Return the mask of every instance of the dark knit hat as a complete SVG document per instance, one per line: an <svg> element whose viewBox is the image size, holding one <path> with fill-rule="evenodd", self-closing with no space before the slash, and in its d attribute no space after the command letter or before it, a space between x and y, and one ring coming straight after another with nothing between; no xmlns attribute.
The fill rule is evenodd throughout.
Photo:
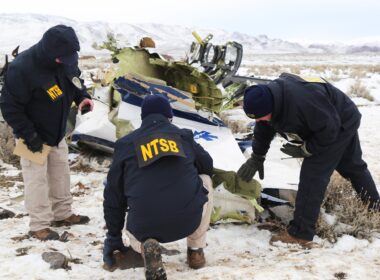
<svg viewBox="0 0 380 280"><path fill-rule="evenodd" d="M57 25L52 27L45 32L41 40L41 44L43 52L46 56L52 59L59 58L72 65L74 60L78 58L77 52L80 50L80 44L74 29L68 26L62 25Z"/></svg>
<svg viewBox="0 0 380 280"><path fill-rule="evenodd" d="M260 118L267 115L271 113L273 108L273 96L268 86L264 85L255 85L249 87L245 89L244 96L244 103L243 108L248 117L253 118Z"/></svg>
<svg viewBox="0 0 380 280"><path fill-rule="evenodd" d="M162 95L156 94L152 94L154 95L149 95L144 98L141 107L141 119L144 119L147 115L157 113L157 114L161 114L168 118L172 118L173 116L173 112L170 104L167 97Z"/></svg>

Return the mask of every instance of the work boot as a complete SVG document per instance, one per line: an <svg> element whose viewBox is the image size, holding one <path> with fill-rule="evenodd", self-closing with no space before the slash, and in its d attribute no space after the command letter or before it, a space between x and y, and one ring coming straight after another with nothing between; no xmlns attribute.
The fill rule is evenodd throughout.
<svg viewBox="0 0 380 280"><path fill-rule="evenodd" d="M145 271L145 276L147 280L165 280L167 279L165 270L162 262L161 253L161 249L160 245L157 240L153 239L148 239L141 244L141 251L144 263Z"/></svg>
<svg viewBox="0 0 380 280"><path fill-rule="evenodd" d="M57 221L53 221L51 225L55 227L68 226L80 224L87 224L90 220L88 216L85 216L73 214L67 218L63 220Z"/></svg>
<svg viewBox="0 0 380 280"><path fill-rule="evenodd" d="M187 259L189 267L193 269L198 269L204 267L204 266L206 262L203 250L203 248L196 249L196 250L189 248L187 250Z"/></svg>
<svg viewBox="0 0 380 280"><path fill-rule="evenodd" d="M53 240L57 240L59 239L59 235L57 232L53 231L49 228L45 228L40 230L34 231L29 231L29 236L40 240L42 241Z"/></svg>
<svg viewBox="0 0 380 280"><path fill-rule="evenodd" d="M299 245L304 248L310 248L312 247L314 243L311 241L298 238L293 236L289 234L287 230L285 230L273 236L272 236L270 240L270 244L273 245L273 243L277 242L278 241L282 242L286 244L295 244Z"/></svg>

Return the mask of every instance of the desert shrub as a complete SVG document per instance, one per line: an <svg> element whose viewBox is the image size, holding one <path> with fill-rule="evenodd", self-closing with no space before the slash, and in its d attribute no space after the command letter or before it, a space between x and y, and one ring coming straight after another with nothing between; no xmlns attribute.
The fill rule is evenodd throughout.
<svg viewBox="0 0 380 280"><path fill-rule="evenodd" d="M341 72L341 69L338 67L334 67L332 70L332 75L334 75L339 76Z"/></svg>
<svg viewBox="0 0 380 280"><path fill-rule="evenodd" d="M290 72L290 67L292 66L286 65L281 65L274 64L270 65L257 65L249 67L249 72L253 74L258 77L278 77L281 73L286 72Z"/></svg>
<svg viewBox="0 0 380 280"><path fill-rule="evenodd" d="M14 136L12 130L5 122L2 117L0 112L0 158L3 162L13 164L18 164L19 159L17 156L13 155L13 153L15 142Z"/></svg>
<svg viewBox="0 0 380 280"><path fill-rule="evenodd" d="M369 65L369 72L376 73L380 73L380 64L377 64L373 65Z"/></svg>
<svg viewBox="0 0 380 280"><path fill-rule="evenodd" d="M341 80L341 69L338 67L332 67L331 69L327 69L329 70L326 76L326 79L330 82L336 82L340 80Z"/></svg>
<svg viewBox="0 0 380 280"><path fill-rule="evenodd" d="M368 88L362 84L360 80L356 80L354 84L352 84L347 92L348 95L352 97L361 97L366 99L370 101L374 101L374 97L370 94L370 92Z"/></svg>
<svg viewBox="0 0 380 280"><path fill-rule="evenodd" d="M325 238L332 242L336 241L338 237L344 234L351 235L357 238L364 239L371 239L374 233L380 234L380 212L368 210L368 205L363 203L357 195L352 187L350 182L346 180L337 174L334 174L331 179L328 187L322 207L327 214L332 215L335 219L333 224L329 223L323 218L323 214L320 215L317 225L317 233L320 237Z"/></svg>
<svg viewBox="0 0 380 280"><path fill-rule="evenodd" d="M314 72L319 73L321 74L326 72L326 71L329 67L329 65L321 64L319 65L315 65L310 67Z"/></svg>
<svg viewBox="0 0 380 280"><path fill-rule="evenodd" d="M299 65L292 65L290 66L289 67L289 72L297 75L300 75L302 67Z"/></svg>
<svg viewBox="0 0 380 280"><path fill-rule="evenodd" d="M343 76L355 78L357 79L362 78L368 78L369 73L380 73L380 65L378 64L371 65L365 64L319 64L315 65L301 64L269 64L267 65L255 65L249 67L250 72L258 76L273 76L275 77L279 75L283 72L288 72L299 75L303 75L304 73L308 73L305 75L327 76L329 81L336 81L340 80Z"/></svg>
<svg viewBox="0 0 380 280"><path fill-rule="evenodd" d="M340 76L333 73L331 73L326 79L330 82L337 82L341 80L341 78L339 77Z"/></svg>
<svg viewBox="0 0 380 280"><path fill-rule="evenodd" d="M357 79L361 78L365 78L367 74L369 69L366 66L362 65L352 65L351 67L350 76Z"/></svg>

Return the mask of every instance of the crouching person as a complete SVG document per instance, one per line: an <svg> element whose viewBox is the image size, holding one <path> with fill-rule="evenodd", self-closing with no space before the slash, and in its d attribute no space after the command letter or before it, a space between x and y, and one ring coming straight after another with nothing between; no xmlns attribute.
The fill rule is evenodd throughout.
<svg viewBox="0 0 380 280"><path fill-rule="evenodd" d="M107 182L104 192L104 215L108 231L104 245L103 259L106 266L110 267L114 265L113 254L115 250L126 251L122 241L122 230L124 226L126 210L128 213L126 227L131 246L135 251L141 253L144 261L146 279L166 279L166 273L162 263L160 243L172 242L187 237L187 259L189 267L196 269L203 267L206 263L203 250L206 245L206 233L210 220L212 205L212 183L210 177L213 167L213 161L209 154L198 144L194 140L191 130L181 129L170 123L173 116L172 108L166 97L158 95L149 95L143 101L141 110L142 126L116 142L113 161L107 177Z"/></svg>

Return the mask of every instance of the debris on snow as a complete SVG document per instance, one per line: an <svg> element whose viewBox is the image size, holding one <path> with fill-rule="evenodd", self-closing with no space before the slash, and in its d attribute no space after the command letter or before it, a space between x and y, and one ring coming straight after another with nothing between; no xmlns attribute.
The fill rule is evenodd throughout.
<svg viewBox="0 0 380 280"><path fill-rule="evenodd" d="M57 252L44 252L42 255L42 259L46 262L50 264L50 268L53 269L61 269L59 268L67 269L68 267L68 260L64 254Z"/></svg>

